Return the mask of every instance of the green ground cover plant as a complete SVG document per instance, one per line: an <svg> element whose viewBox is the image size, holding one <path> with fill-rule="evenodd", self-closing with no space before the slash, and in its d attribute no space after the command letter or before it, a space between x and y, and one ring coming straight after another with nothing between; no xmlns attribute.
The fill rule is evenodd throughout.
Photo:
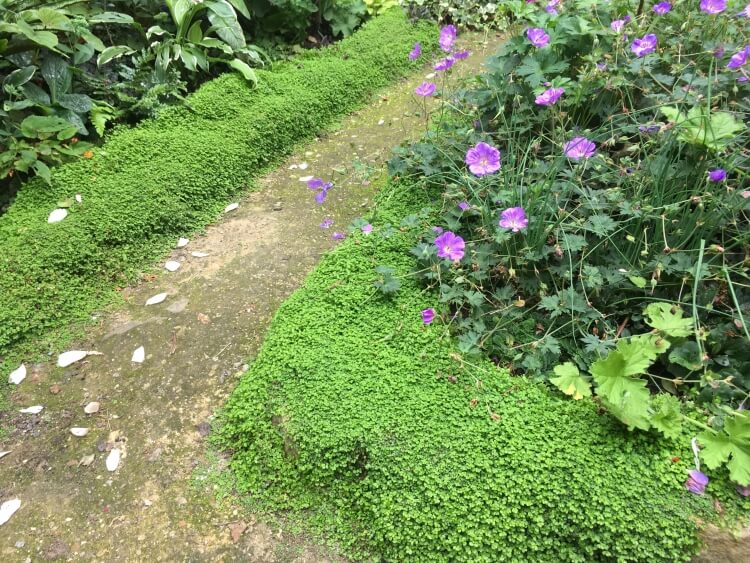
<svg viewBox="0 0 750 563"><path fill-rule="evenodd" d="M399 10L377 17L351 37L328 48L306 54L271 71L259 71L259 85L253 89L236 74L223 75L188 97L185 107L175 107L133 128L119 127L99 149L93 149L92 157L60 166L52 171L50 186L42 188L38 179L25 185L6 214L0 217L0 356L4 375L10 370L11 350L51 331L88 318L91 311L116 297L115 286L124 284L187 233L195 230L214 220L229 196L248 186L259 172L288 153L295 143L312 136L342 114L362 103L376 90L415 67L404 55L417 40L430 50L434 28L429 24L411 25ZM70 215L59 223L47 224L48 214L61 205L66 207Z"/></svg>
<svg viewBox="0 0 750 563"><path fill-rule="evenodd" d="M439 295L438 317L457 333L462 354L488 357L518 374L549 382L578 401L590 396L630 428L676 436L687 425L696 435L701 458L711 471L726 465L740 495L750 495L750 378L750 275L750 183L748 179L748 12L722 2L645 3L580 1L564 3L508 2L518 27L478 82L454 94L442 93L453 110L423 142L401 149L390 165L394 175L424 179L443 192L434 208L441 216L411 251L420 261L414 273ZM712 415L707 421L685 413L675 397L695 402Z"/></svg>
<svg viewBox="0 0 750 563"><path fill-rule="evenodd" d="M696 513L706 518L713 511L710 498L691 495L682 487L686 471L693 463L685 433L674 439L631 433L590 401L572 402L525 378L514 377L485 359L472 359L461 353L446 324L425 324L419 312L439 301L411 275L417 259L408 252L422 231L438 218L428 206L441 191L425 182L401 181L387 186L369 223L373 229L354 228L344 243L326 257L296 293L277 312L262 349L222 412L218 443L234 452L231 464L242 492L260 509L300 511L300 518L324 527L354 560L421 561L686 561L698 548ZM723 498L728 486L725 475L710 482L707 491L720 495L728 513L750 507L750 502L733 495ZM382 265L401 283L397 291L384 293L375 286L382 281Z"/></svg>

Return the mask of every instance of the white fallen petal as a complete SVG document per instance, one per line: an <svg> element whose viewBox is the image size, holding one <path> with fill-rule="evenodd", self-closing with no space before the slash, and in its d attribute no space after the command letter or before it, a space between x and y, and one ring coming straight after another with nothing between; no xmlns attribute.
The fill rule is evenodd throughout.
<svg viewBox="0 0 750 563"><path fill-rule="evenodd" d="M176 247L179 248L185 247L189 242L189 240L190 239L181 237L178 240Z"/></svg>
<svg viewBox="0 0 750 563"><path fill-rule="evenodd" d="M301 170L305 170L308 168L309 164L307 162L303 162L297 167Z"/></svg>
<svg viewBox="0 0 750 563"><path fill-rule="evenodd" d="M87 435L89 431L89 428L79 427L74 427L70 429L70 430L73 435L77 437L82 437Z"/></svg>
<svg viewBox="0 0 750 563"><path fill-rule="evenodd" d="M300 177L299 180L301 182L307 182L313 179L315 177L311 176L302 176L304 177Z"/></svg>
<svg viewBox="0 0 750 563"><path fill-rule="evenodd" d="M380 126L382 126L385 122L385 120L384 119L380 119L377 124Z"/></svg>
<svg viewBox="0 0 750 563"><path fill-rule="evenodd" d="M132 362L137 363L143 363L145 359L145 348L142 346L138 347L133 353L131 360Z"/></svg>
<svg viewBox="0 0 750 563"><path fill-rule="evenodd" d="M27 370L26 369L25 364L21 364L21 366L9 374L9 382L17 385L21 383L25 378L27 374Z"/></svg>
<svg viewBox="0 0 750 563"><path fill-rule="evenodd" d="M67 209L59 208L54 210L49 214L48 218L48 222L50 224L59 222L66 218L68 214Z"/></svg>
<svg viewBox="0 0 750 563"><path fill-rule="evenodd" d="M98 412L100 407L100 403L98 402L89 402L84 408L84 412L87 414L93 414Z"/></svg>
<svg viewBox="0 0 750 563"><path fill-rule="evenodd" d="M118 467L120 463L121 453L118 448L113 448L110 452L106 460L106 466L107 470L111 472L115 471Z"/></svg>
<svg viewBox="0 0 750 563"><path fill-rule="evenodd" d="M429 80L433 79L436 75L437 74L433 72L428 74L425 77L425 79Z"/></svg>
<svg viewBox="0 0 750 563"><path fill-rule="evenodd" d="M19 412L26 414L36 414L40 413L43 409L44 407L41 405L36 405L27 408L21 409Z"/></svg>
<svg viewBox="0 0 750 563"><path fill-rule="evenodd" d="M289 166L289 170L293 170L298 168L298 165L294 164L293 164Z"/></svg>
<svg viewBox="0 0 750 563"><path fill-rule="evenodd" d="M168 294L166 293L160 293L148 299L145 304L148 306L157 304L161 303L167 298Z"/></svg>
<svg viewBox="0 0 750 563"><path fill-rule="evenodd" d="M72 364L77 362L90 355L103 355L99 352L93 351L74 350L59 354L57 364L60 367L67 367Z"/></svg>
<svg viewBox="0 0 750 563"><path fill-rule="evenodd" d="M1 452L0 453L0 458L2 458L7 455L11 453L11 451L3 451Z"/></svg>
<svg viewBox="0 0 750 563"><path fill-rule="evenodd" d="M168 271L173 272L177 271L181 266L180 262L176 261L168 261L165 263L165 267Z"/></svg>
<svg viewBox="0 0 750 563"><path fill-rule="evenodd" d="M190 254L194 257L201 258L209 256L209 254L204 252L195 251Z"/></svg>
<svg viewBox="0 0 750 563"><path fill-rule="evenodd" d="M82 196L80 194L76 194L75 197L76 202L81 203L82 203Z"/></svg>
<svg viewBox="0 0 750 563"><path fill-rule="evenodd" d="M13 499L3 503L0 507L0 526L6 523L11 517L21 506L21 501L18 499Z"/></svg>
<svg viewBox="0 0 750 563"><path fill-rule="evenodd" d="M237 209L238 207L239 209L239 203L232 203L228 205L227 205L224 210L224 213L227 213Z"/></svg>

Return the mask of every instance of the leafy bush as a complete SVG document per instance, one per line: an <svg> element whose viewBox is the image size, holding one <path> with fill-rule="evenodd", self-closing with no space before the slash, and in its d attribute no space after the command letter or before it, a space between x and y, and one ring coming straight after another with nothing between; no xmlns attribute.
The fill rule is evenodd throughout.
<svg viewBox="0 0 750 563"><path fill-rule="evenodd" d="M626 367L616 373L634 380L629 390L621 386L609 393L599 380L599 400L630 427L658 428L658 409L649 407L647 388L738 409L749 402L750 296L747 263L750 242L747 135L748 98L743 56L748 20L730 13L711 16L684 2L663 16L648 10L639 16L627 13L627 2L606 4L581 0L549 10L524 2L508 2L521 26L491 63L479 86L458 93L455 102L468 121L454 115L426 141L401 150L391 166L394 174L421 176L428 185L442 187L437 226L456 233L465 243L459 260L444 259L432 228L413 251L421 263L416 275L440 292L444 320L458 331L462 353L486 353L499 363L544 380L558 364L569 361L560 377L578 370L596 375L602 366L618 363L625 347L639 356L638 369ZM688 312L690 333L669 336L671 348L651 346L653 336L638 336L659 330L647 314L655 303L673 315ZM486 141L502 150L502 165L490 171L467 171L468 148ZM743 415L715 407L713 435ZM742 485L750 484L749 473L732 470L732 477ZM750 444L742 442L742 455L750 461Z"/></svg>
<svg viewBox="0 0 750 563"><path fill-rule="evenodd" d="M433 19L440 22L453 23L467 29L504 28L508 22L508 10L505 6L508 2L487 2L483 0L401 0L401 4L405 6L412 15L416 17Z"/></svg>
<svg viewBox="0 0 750 563"><path fill-rule="evenodd" d="M349 38L294 62L281 64L272 71L259 70L259 86L252 90L242 78L230 73L208 83L187 98L187 107L171 107L155 119L145 121L134 128L117 128L91 157L57 167L52 172L50 186L42 190L38 179L25 184L7 213L0 217L0 356L9 362L10 348L74 321L86 320L93 309L115 296L113 289L169 249L177 238L210 222L225 204L228 196L244 188L261 169L287 153L296 142L314 135L336 117L362 103L376 89L403 75L412 65L404 55L416 40L430 46L429 25L411 26L401 13L389 13L375 19ZM81 203L70 203L69 215L62 223L47 224L47 215L61 202L72 200L81 193Z"/></svg>

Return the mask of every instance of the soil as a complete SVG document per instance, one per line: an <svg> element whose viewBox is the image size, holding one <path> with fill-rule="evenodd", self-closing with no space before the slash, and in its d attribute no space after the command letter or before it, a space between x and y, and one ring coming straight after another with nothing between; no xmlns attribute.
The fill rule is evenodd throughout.
<svg viewBox="0 0 750 563"><path fill-rule="evenodd" d="M205 444L213 418L260 347L270 321L279 304L297 288L326 251L334 247L333 231L346 232L347 224L370 209L392 147L423 132L426 124L421 102L412 93L432 70L428 67L378 95L367 108L348 117L336 128L298 149L286 162L260 179L256 190L238 200L239 208L224 214L217 223L163 259L180 261L181 269L171 274L158 265L138 285L124 289L125 306L103 314L84 340L69 348L100 352L66 368L55 367L54 358L45 364L27 365L30 374L11 394L12 408L0 422L11 431L0 440L0 451L12 452L0 460L0 502L19 497L23 506L0 529L0 557L4 561L329 561L344 560L331 548L279 525L269 526L242 509L238 500L219 481L205 478L206 467L215 472L225 467L228 460L214 456ZM473 55L456 66L453 74L474 75L481 63L503 40L498 36L471 35L462 39ZM323 205L318 205L303 180L308 175L336 182ZM114 448L120 451L121 461L114 472L107 469L106 460ZM163 291L169 294L164 302L146 307L145 300ZM130 361L134 350L143 345L146 359L141 365ZM18 409L43 404L41 414L19 414ZM94 401L101 404L98 413L84 414L84 406ZM74 427L89 428L87 436L75 437L69 430ZM328 230L318 226L329 216L335 222Z"/></svg>

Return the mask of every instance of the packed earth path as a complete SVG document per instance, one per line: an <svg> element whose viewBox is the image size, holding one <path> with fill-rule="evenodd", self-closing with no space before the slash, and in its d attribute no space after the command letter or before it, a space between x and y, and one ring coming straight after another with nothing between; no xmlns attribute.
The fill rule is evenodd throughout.
<svg viewBox="0 0 750 563"><path fill-rule="evenodd" d="M413 91L432 70L428 67L377 95L368 107L347 117L340 125L299 148L286 162L257 181L258 189L236 201L218 222L163 259L181 263L176 273L157 266L138 285L122 289L126 305L102 314L86 339L67 348L98 352L65 368L56 367L53 357L45 364L28 365L29 377L11 393L12 408L2 423L11 431L0 440L0 451L11 452L0 458L0 499L20 498L22 506L0 530L0 550L2 561L77 560L116 561L341 561L335 553L281 527L271 527L243 512L234 498L218 502L214 490L200 481L200 469L209 464L205 440L211 429L211 421L258 350L275 310L301 283L326 251L336 244L332 233L343 232L353 219L368 212L393 146L424 133L426 122ZM472 54L464 65L457 65L452 79L477 73L483 60L502 42L502 36L475 34L461 38ZM317 204L304 179L316 176L335 183L323 205ZM36 404L45 408L36 415L17 411ZM168 294L162 302L146 306L146 301L162 292ZM132 360L142 346L145 358L139 363ZM72 434L72 429L89 429L82 437ZM320 226L328 217L334 222L327 229Z"/></svg>

